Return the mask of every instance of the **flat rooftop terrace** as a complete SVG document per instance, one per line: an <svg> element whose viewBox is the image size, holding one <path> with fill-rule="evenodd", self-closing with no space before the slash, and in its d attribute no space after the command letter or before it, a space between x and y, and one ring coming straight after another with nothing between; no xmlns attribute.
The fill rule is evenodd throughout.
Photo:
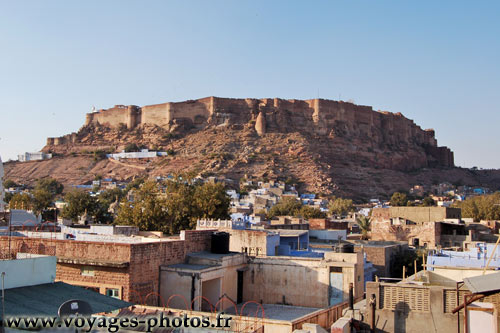
<svg viewBox="0 0 500 333"><path fill-rule="evenodd" d="M265 318L277 320L292 321L312 313L321 309L315 308L283 305L277 304L261 304L249 303L245 305L245 303L241 303L237 304L238 308L238 313L244 316L262 318L262 310L261 305L264 309L264 314ZM231 306L225 310L225 313L230 314L235 314L235 309ZM243 314L241 311L244 305Z"/></svg>
<svg viewBox="0 0 500 333"><path fill-rule="evenodd" d="M224 254L219 254L206 251L200 251L202 252L197 252L189 253L188 256L191 257L201 258L205 259L218 260L222 259L226 257L238 256L242 256L242 253L238 252L231 252Z"/></svg>
<svg viewBox="0 0 500 333"><path fill-rule="evenodd" d="M71 239L66 238L66 234L60 232L40 231L11 231L11 237L20 237L44 239L58 240L79 241L93 242L114 243L134 244L164 242L180 240L180 236L161 237L161 238L138 236L110 235L90 233L84 233L72 234L76 237ZM0 231L0 236L9 236L8 232Z"/></svg>

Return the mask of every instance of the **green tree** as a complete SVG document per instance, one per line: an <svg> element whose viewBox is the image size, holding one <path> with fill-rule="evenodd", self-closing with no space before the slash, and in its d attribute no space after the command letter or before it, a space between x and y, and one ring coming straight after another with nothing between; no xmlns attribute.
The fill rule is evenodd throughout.
<svg viewBox="0 0 500 333"><path fill-rule="evenodd" d="M399 192L395 192L391 197L390 202L391 206L407 206L408 202L407 194Z"/></svg>
<svg viewBox="0 0 500 333"><path fill-rule="evenodd" d="M350 212L354 211L353 201L350 199L336 198L332 198L334 199L329 202L329 213L333 215L341 216L345 215Z"/></svg>
<svg viewBox="0 0 500 333"><path fill-rule="evenodd" d="M132 189L137 189L145 182L145 178L139 177L141 178L136 178L127 184L126 188L125 188L124 192L127 193Z"/></svg>
<svg viewBox="0 0 500 333"><path fill-rule="evenodd" d="M305 219L323 218L327 217L326 213L322 212L320 209L306 205L303 205L300 210L298 214Z"/></svg>
<svg viewBox="0 0 500 333"><path fill-rule="evenodd" d="M8 179L3 182L3 187L6 189L18 187L19 185L15 182L9 179Z"/></svg>
<svg viewBox="0 0 500 333"><path fill-rule="evenodd" d="M83 191L74 190L69 192L65 195L64 199L67 205L63 209L61 215L63 217L75 221L86 212L90 216L95 217L97 210L96 199L88 193Z"/></svg>
<svg viewBox="0 0 500 333"><path fill-rule="evenodd" d="M151 231L157 230L164 231L161 224L164 224L167 219L167 213L165 207L165 198L161 196L157 184L151 181L147 181L138 189L134 190L134 201L130 203L127 199L123 199L114 223L126 225L136 225L140 230Z"/></svg>
<svg viewBox="0 0 500 333"><path fill-rule="evenodd" d="M224 186L219 183L204 183L203 185L195 186L192 199L193 208L193 212L197 219L202 218L225 219L229 218L229 213L228 208L230 203L230 199L225 190Z"/></svg>
<svg viewBox="0 0 500 333"><path fill-rule="evenodd" d="M293 197L284 197L276 204L269 210L268 217L270 219L277 216L298 216L300 211L302 207L302 203Z"/></svg>
<svg viewBox="0 0 500 333"><path fill-rule="evenodd" d="M422 202L422 206L426 207L433 206L435 205L435 201L432 199L433 198L428 196L424 198Z"/></svg>
<svg viewBox="0 0 500 333"><path fill-rule="evenodd" d="M60 182L55 179L51 178L44 178L37 181L33 191L32 202L33 203L32 208L36 214L40 214L47 210L50 206L51 207L56 196L59 195L63 192L64 186Z"/></svg>
<svg viewBox="0 0 500 333"><path fill-rule="evenodd" d="M127 152L135 152L140 151L140 147L136 144L134 143L130 143L126 145L124 149L126 153Z"/></svg>
<svg viewBox="0 0 500 333"><path fill-rule="evenodd" d="M4 198L4 202L7 204L9 204L13 196L13 194L9 192L6 192Z"/></svg>
<svg viewBox="0 0 500 333"><path fill-rule="evenodd" d="M229 206L230 200L226 193L223 185L210 183L198 184L191 182L188 177L179 176L165 183L164 193L160 192L160 187L156 182L148 181L142 184L139 188L134 190L134 202L123 200L115 220L116 224L132 224L138 226L141 230L162 231L167 234L176 234L181 230L195 227L197 219L202 218L224 219L229 217Z"/></svg>
<svg viewBox="0 0 500 333"><path fill-rule="evenodd" d="M42 188L38 188L33 191L32 203L33 202L32 208L35 213L37 214L41 214L43 212L52 205L54 197L52 193L51 193L45 189Z"/></svg>
<svg viewBox="0 0 500 333"><path fill-rule="evenodd" d="M44 178L38 180L35 186L35 190L44 190L50 193L54 196L61 194L62 194L64 188L63 184L56 180L57 179L49 178Z"/></svg>
<svg viewBox="0 0 500 333"><path fill-rule="evenodd" d="M368 238L368 234L371 229L371 218L363 215L360 216L356 218L356 223L357 223L361 230L362 235L362 239L367 240Z"/></svg>
<svg viewBox="0 0 500 333"><path fill-rule="evenodd" d="M481 220L496 220L500 219L500 192L493 193L495 194L477 196L469 198L464 201L458 202L454 204L454 206L462 209L462 217L469 218L473 218L477 222Z"/></svg>
<svg viewBox="0 0 500 333"><path fill-rule="evenodd" d="M93 213L95 221L101 223L109 223L113 222L114 218L114 214L110 210L110 206L117 201L118 205L123 198L125 194L120 188L115 188L102 191L96 198Z"/></svg>
<svg viewBox="0 0 500 333"><path fill-rule="evenodd" d="M116 188L110 189L105 190L100 193L98 197L98 201L109 207L113 202L117 201L121 201L125 195L124 191L117 187Z"/></svg>
<svg viewBox="0 0 500 333"><path fill-rule="evenodd" d="M12 196L12 197L9 203L9 208L12 209L20 209L31 210L33 207L33 199L31 195L27 193L17 193Z"/></svg>

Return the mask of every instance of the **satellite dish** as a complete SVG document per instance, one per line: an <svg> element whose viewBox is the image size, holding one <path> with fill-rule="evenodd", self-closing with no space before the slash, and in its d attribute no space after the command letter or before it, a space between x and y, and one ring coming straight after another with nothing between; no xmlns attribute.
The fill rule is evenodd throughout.
<svg viewBox="0 0 500 333"><path fill-rule="evenodd" d="M65 302L59 307L58 312L58 317L81 316L88 316L92 315L92 310L90 304L85 301L79 300L70 300Z"/></svg>

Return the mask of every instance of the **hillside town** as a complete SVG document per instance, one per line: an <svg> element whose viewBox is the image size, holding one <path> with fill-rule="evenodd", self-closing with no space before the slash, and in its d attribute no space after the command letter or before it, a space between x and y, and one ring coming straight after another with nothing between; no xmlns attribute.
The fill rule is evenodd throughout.
<svg viewBox="0 0 500 333"><path fill-rule="evenodd" d="M363 203L356 203L349 199L322 196L312 193L299 193L292 181L262 180L246 177L238 181L217 177L169 175L153 179L138 179L127 183L101 177L88 184L76 184L67 188L54 179L41 179L33 186L18 184L11 180L2 179L2 221L0 243L2 265L14 265L5 274L7 279L5 316L14 316L28 310L17 297L29 289L42 294L68 288L68 296L95 292L94 302L108 296L94 311L104 316L184 314L212 317L221 312L234 317L226 330L240 332L306 332L395 331L403 322L408 331L425 330L445 331L463 325L496 325L500 303L500 250L498 246L500 223L500 209L480 220L469 213L466 203L497 195L487 188L440 183L427 188L416 184L405 193L395 193L387 200L375 198ZM174 207L181 210L183 200L173 188L204 188L205 206L218 202L218 207L206 208L217 213L186 216L188 223L179 222L178 228L157 228L158 224L144 223L132 211L137 206L151 221L159 218L162 225L178 223L170 215L148 210L151 205L167 204L159 198L172 199ZM16 274L23 271L23 265L35 265L43 277L18 281ZM493 321L480 322L476 308L494 314ZM41 309L29 309L31 314L57 314ZM443 318L432 322L433 316Z"/></svg>

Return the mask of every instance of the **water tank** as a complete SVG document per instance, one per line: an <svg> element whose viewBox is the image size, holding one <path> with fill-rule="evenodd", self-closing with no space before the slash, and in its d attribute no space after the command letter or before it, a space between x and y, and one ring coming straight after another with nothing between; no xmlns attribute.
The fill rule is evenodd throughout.
<svg viewBox="0 0 500 333"><path fill-rule="evenodd" d="M229 246L230 234L226 232L215 232L212 234L211 241L211 251L212 253L221 254L225 254L229 253Z"/></svg>
<svg viewBox="0 0 500 333"><path fill-rule="evenodd" d="M354 245L350 243L344 243L340 244L337 244L333 246L333 251L339 253L354 253Z"/></svg>

